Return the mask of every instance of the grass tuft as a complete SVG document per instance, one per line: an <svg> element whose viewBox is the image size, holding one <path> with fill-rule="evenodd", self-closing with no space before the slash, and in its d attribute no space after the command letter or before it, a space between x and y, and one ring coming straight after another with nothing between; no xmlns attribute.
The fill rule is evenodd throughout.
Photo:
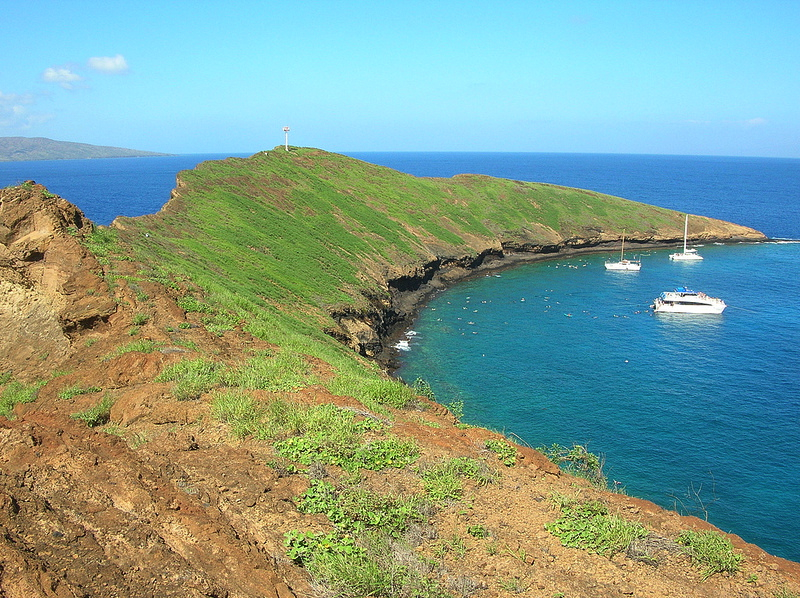
<svg viewBox="0 0 800 598"><path fill-rule="evenodd" d="M103 425L109 422L111 409L114 403L114 399L110 395L106 394L99 403L81 412L73 413L70 417L77 420L83 421L87 426L92 427Z"/></svg>
<svg viewBox="0 0 800 598"><path fill-rule="evenodd" d="M199 398L204 393L210 390L219 383L223 375L224 369L224 364L201 358L190 360L184 360L167 367L155 378L155 382L174 382L172 393L177 400L187 400Z"/></svg>
<svg viewBox="0 0 800 598"><path fill-rule="evenodd" d="M58 395L59 398L63 400L67 400L79 395L88 394L102 391L101 387L91 386L85 387L78 384L74 384L61 390Z"/></svg>
<svg viewBox="0 0 800 598"><path fill-rule="evenodd" d="M708 579L712 574L725 572L734 573L738 571L743 555L734 552L733 547L729 539L714 531L704 531L698 532L687 529L678 536L677 541L686 547L685 551L691 558L693 562L704 568L702 574L703 580Z"/></svg>
<svg viewBox="0 0 800 598"><path fill-rule="evenodd" d="M11 379L11 375L5 376L6 384L0 393L0 415L12 420L14 407L18 404L30 403L36 400L39 391L46 381L41 381L28 385L22 383Z"/></svg>
<svg viewBox="0 0 800 598"><path fill-rule="evenodd" d="M492 472L483 462L467 457L458 457L442 461L421 469L420 473L425 491L430 500L437 504L442 504L460 500L463 496L464 490L462 484L462 479L471 479L481 486L485 485L496 479L496 472Z"/></svg>

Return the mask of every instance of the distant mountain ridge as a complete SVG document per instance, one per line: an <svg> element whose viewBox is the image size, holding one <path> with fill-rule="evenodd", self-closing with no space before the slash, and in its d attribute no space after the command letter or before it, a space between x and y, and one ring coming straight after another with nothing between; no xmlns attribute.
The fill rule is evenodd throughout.
<svg viewBox="0 0 800 598"><path fill-rule="evenodd" d="M44 160L106 158L127 157L164 156L169 154L106 146L99 146L82 143L60 141L38 137L34 138L18 137L0 137L0 161L21 161Z"/></svg>

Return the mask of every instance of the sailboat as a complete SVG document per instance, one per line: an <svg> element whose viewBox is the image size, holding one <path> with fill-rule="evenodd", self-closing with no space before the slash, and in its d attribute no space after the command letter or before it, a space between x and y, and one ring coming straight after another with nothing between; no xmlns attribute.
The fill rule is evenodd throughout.
<svg viewBox="0 0 800 598"><path fill-rule="evenodd" d="M693 248L687 248L688 220L688 214L686 214L685 219L683 249L683 253L674 253L669 256L671 260L684 261L692 261L703 260L703 257Z"/></svg>
<svg viewBox="0 0 800 598"><path fill-rule="evenodd" d="M623 231L620 257L619 261L605 261L605 270L628 271L639 271L641 268L641 260L629 260L624 258L624 246L625 236Z"/></svg>

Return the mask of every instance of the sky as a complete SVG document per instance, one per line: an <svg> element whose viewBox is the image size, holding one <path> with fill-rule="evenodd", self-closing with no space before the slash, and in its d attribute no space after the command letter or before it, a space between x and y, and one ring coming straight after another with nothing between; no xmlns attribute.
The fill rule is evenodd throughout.
<svg viewBox="0 0 800 598"><path fill-rule="evenodd" d="M254 153L284 143L283 126L290 126L289 144L341 152L374 151L484 151L712 155L800 158L800 0L609 0L595 1L545 0L282 0L170 1L5 0L0 18L0 137L35 137L173 153Z"/></svg>

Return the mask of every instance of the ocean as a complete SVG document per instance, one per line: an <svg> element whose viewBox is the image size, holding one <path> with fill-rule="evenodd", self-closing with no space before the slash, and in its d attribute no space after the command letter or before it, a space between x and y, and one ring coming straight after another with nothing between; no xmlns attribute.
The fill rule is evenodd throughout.
<svg viewBox="0 0 800 598"><path fill-rule="evenodd" d="M109 225L116 216L138 216L157 212L169 199L171 191L176 185L176 174L182 170L192 169L199 163L208 160L224 159L231 154L193 154L187 155L79 160L52 160L13 162L0 162L0 187L18 184L28 180L45 185L51 192L59 195L81 208L87 217L97 224ZM238 157L245 157L251 154L233 154Z"/></svg>
<svg viewBox="0 0 800 598"><path fill-rule="evenodd" d="M800 243L776 241L756 244L699 246L703 262L678 264L667 259L671 250L652 250L641 254L641 272L605 272L603 254L593 254L536 262L461 283L433 297L416 320L398 374L410 382L420 376L430 383L440 402L464 401L464 421L502 431L532 446L584 444L603 457L611 487L685 513L697 515L779 556L800 562L800 381L800 309ZM673 209L732 221L760 230L773 239L800 239L800 160L714 157L509 153L347 153L354 157L420 176L448 176L466 172L585 188ZM168 198L178 171L220 155L101 160L0 163L0 187L32 179L76 204L95 222L106 225L118 214L133 216L157 211ZM659 292L684 285L725 299L729 307L721 316L655 316L648 307Z"/></svg>

